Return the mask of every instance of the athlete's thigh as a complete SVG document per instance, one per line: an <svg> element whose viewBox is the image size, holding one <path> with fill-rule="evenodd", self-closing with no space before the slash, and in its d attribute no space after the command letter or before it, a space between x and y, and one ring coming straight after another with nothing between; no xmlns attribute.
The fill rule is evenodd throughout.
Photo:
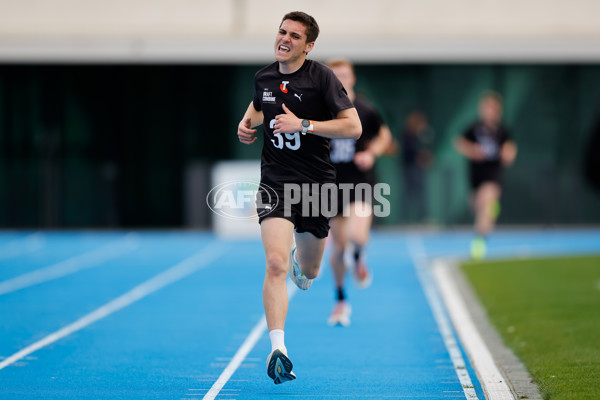
<svg viewBox="0 0 600 400"><path fill-rule="evenodd" d="M369 203L363 202L354 202L349 205L349 215L347 224L346 231L350 233L354 232L364 234L362 235L368 234L371 226L373 215L372 211L372 207Z"/></svg>
<svg viewBox="0 0 600 400"><path fill-rule="evenodd" d="M497 182L489 181L481 184L477 192L478 201L486 204L499 199L501 191L500 186Z"/></svg>
<svg viewBox="0 0 600 400"><path fill-rule="evenodd" d="M296 257L300 264L320 265L324 251L326 242L326 238L319 239L310 232L305 232L301 233L295 232L296 248L297 248Z"/></svg>
<svg viewBox="0 0 600 400"><path fill-rule="evenodd" d="M330 230L329 232L332 238L335 251L342 251L345 247L347 241L346 230L347 218L339 215L329 220Z"/></svg>
<svg viewBox="0 0 600 400"><path fill-rule="evenodd" d="M261 223L261 235L266 257L277 254L284 258L285 258L289 255L293 243L294 229L293 223L283 218L272 217L264 219Z"/></svg>

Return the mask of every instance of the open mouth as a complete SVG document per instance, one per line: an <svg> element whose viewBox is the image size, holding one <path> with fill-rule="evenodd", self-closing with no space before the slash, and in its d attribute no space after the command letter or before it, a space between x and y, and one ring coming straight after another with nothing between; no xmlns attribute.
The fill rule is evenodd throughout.
<svg viewBox="0 0 600 400"><path fill-rule="evenodd" d="M281 46L278 46L278 51L285 52L289 52L291 49L288 47L283 45L279 45Z"/></svg>

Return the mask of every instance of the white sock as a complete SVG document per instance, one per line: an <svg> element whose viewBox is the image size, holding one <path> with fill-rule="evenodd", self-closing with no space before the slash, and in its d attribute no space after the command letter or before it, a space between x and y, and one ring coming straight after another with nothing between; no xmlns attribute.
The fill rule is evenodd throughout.
<svg viewBox="0 0 600 400"><path fill-rule="evenodd" d="M284 331L280 329L276 329L269 331L270 340L271 340L272 351L273 351L278 348L282 348L286 350L284 342Z"/></svg>

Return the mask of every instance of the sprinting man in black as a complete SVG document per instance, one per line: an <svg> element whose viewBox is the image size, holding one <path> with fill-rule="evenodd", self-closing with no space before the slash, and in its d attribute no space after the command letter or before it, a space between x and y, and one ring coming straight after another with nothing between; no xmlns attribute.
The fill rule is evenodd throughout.
<svg viewBox="0 0 600 400"><path fill-rule="evenodd" d="M328 321L330 325L348 326L350 322L351 308L344 291L346 271L351 270L356 284L359 288L365 288L370 285L372 278L366 262L366 247L368 243L373 216L372 205L369 198L357 194L356 185L368 186L372 188L375 183L374 165L376 158L384 154L391 143L391 133L378 111L365 98L356 96L354 89L356 78L353 65L349 61L340 59L327 61L328 65L345 88L357 111L363 128L363 133L358 140L344 138L331 140L331 160L337 171L336 183L341 184L349 184L353 186L346 191L348 199L344 199L343 189L338 190L338 215L331 220L331 233L333 241L333 249L330 261L333 271L336 288L336 302Z"/></svg>
<svg viewBox="0 0 600 400"><path fill-rule="evenodd" d="M494 92L485 92L479 102L479 120L468 128L462 137L459 137L455 144L458 151L470 160L469 173L472 195L471 202L475 212L475 227L476 235L471 244L471 258L478 260L485 257L487 250L487 236L494 228L495 223L500 211L501 180L502 168L512 165L516 157L517 151L517 146L510 138L508 131L501 122L502 114L502 99L500 95Z"/></svg>
<svg viewBox="0 0 600 400"><path fill-rule="evenodd" d="M319 270L329 229L328 218L321 213L314 215L303 215L302 206L286 203L286 184L326 184L335 182L335 171L329 159L329 138L347 137L357 139L362 131L360 120L354 107L342 85L330 69L306 58L313 48L320 30L314 18L302 12L290 12L283 17L275 42L275 62L258 71L254 80L254 97L238 127L238 138L243 143L250 144L256 142L256 126L263 124L264 140L261 161L261 187L267 186L277 193L280 202L270 202L268 190L260 190L256 200L266 261L266 271L263 289L263 303L273 351L267 358L267 374L278 384L295 378L284 341L284 328L288 305L288 298L285 280L288 273L298 287L305 290L310 287Z"/></svg>

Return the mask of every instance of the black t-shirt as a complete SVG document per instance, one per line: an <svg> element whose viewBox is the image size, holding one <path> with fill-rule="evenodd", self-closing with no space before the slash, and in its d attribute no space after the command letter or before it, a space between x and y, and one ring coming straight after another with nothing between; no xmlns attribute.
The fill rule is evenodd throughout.
<svg viewBox="0 0 600 400"><path fill-rule="evenodd" d="M355 154L366 149L370 141L374 139L378 134L383 123L383 119L377 110L365 99L361 97L356 97L354 103L362 125L362 135L358 140L347 138L331 140L331 160L337 171L337 183L356 183L365 182L370 183L374 182L374 177L373 170L363 171L359 169L353 161Z"/></svg>
<svg viewBox="0 0 600 400"><path fill-rule="evenodd" d="M330 162L329 151L329 139L316 135L296 133L273 133L273 125L276 116L284 113L282 106L283 102L298 118L319 121L333 120L339 112L353 107L343 86L328 67L311 60L307 60L299 70L291 74L283 74L279 72L279 63L275 62L256 72L253 104L255 109L263 112L264 118L263 128L264 134L264 142L261 160L261 183L266 184L275 189L282 189L284 183L335 183L335 170Z"/></svg>
<svg viewBox="0 0 600 400"><path fill-rule="evenodd" d="M491 166L500 167L500 154L502 146L505 142L510 140L509 134L505 127L501 125L495 130L488 127L481 122L477 122L468 128L464 135L467 140L479 144L484 154L485 160L480 162L471 161L472 167Z"/></svg>

